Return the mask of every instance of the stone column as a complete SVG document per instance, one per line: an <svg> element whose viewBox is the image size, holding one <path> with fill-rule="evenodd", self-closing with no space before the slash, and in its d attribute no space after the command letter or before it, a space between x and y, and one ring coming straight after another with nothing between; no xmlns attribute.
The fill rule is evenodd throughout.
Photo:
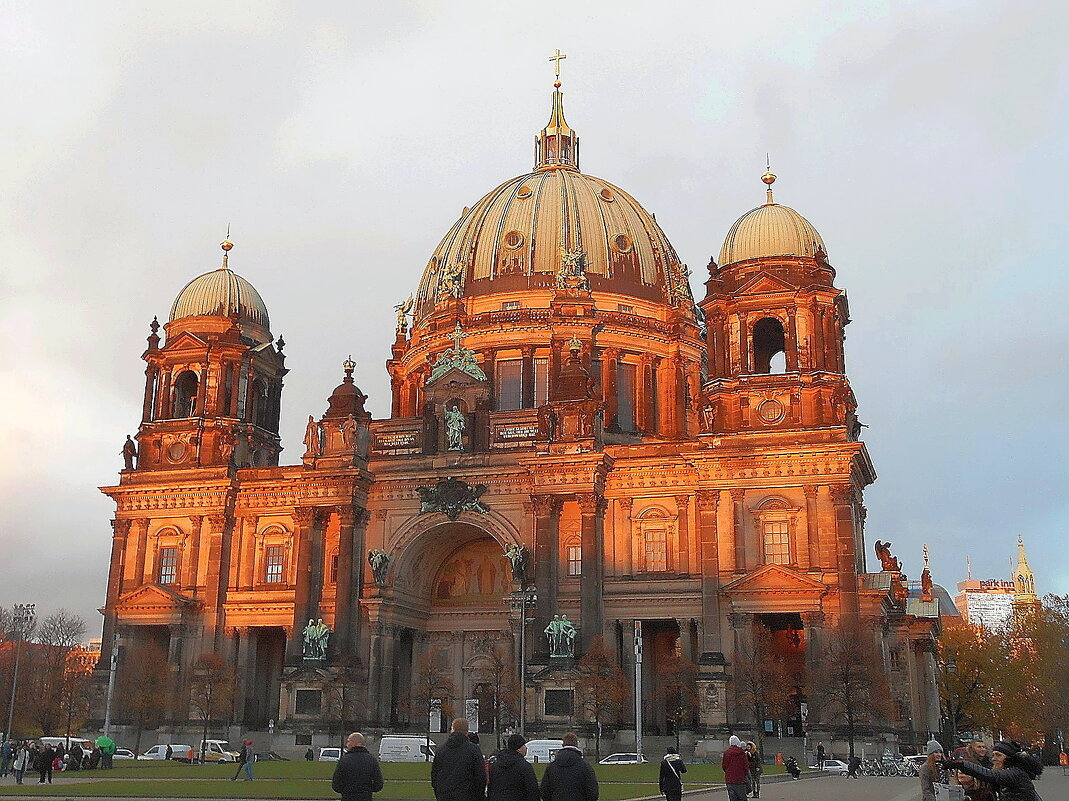
<svg viewBox="0 0 1069 801"><path fill-rule="evenodd" d="M604 633L603 612L603 537L606 500L599 492L576 494L581 514L582 567L581 598L581 636L584 652L593 640Z"/></svg>
<svg viewBox="0 0 1069 801"><path fill-rule="evenodd" d="M617 502L620 513L615 521L619 528L614 527L614 534L617 545L617 553L622 555L623 559L621 567L622 575L633 576L637 572L634 557L634 550L632 524L633 498L620 498Z"/></svg>
<svg viewBox="0 0 1069 801"><path fill-rule="evenodd" d="M131 563L128 554L126 558L128 570L132 568L132 574L128 574L124 583L123 592L141 587L148 580L145 574L148 542L148 532L149 522L146 518L133 522L131 529L132 537L128 535L128 550L131 546L134 551L134 558Z"/></svg>
<svg viewBox="0 0 1069 801"><path fill-rule="evenodd" d="M788 321L785 333L785 367L787 372L796 372L799 368L797 323L795 310L792 308L787 311L788 317Z"/></svg>
<svg viewBox="0 0 1069 801"><path fill-rule="evenodd" d="M162 378L158 389L156 401L156 412L153 419L168 419L172 417L170 397L170 389L172 376L170 371L162 372Z"/></svg>
<svg viewBox="0 0 1069 801"><path fill-rule="evenodd" d="M733 525L733 542L735 561L735 571L744 573L749 569L750 563L747 554L745 530L745 509L744 505L745 493L744 489L737 488L730 490L732 503Z"/></svg>
<svg viewBox="0 0 1069 801"><path fill-rule="evenodd" d="M680 652L684 659L693 662L695 661L693 632L690 618L677 618L676 621L679 633Z"/></svg>
<svg viewBox="0 0 1069 801"><path fill-rule="evenodd" d="M720 581L717 522L720 490L702 490L696 494L701 560L702 596L702 641L700 662L712 664L723 664L723 658L721 638Z"/></svg>
<svg viewBox="0 0 1069 801"><path fill-rule="evenodd" d="M234 720L240 724L245 721L247 709L247 700L254 678L254 666L251 662L252 649L250 640L252 629L246 626L241 627L235 627L231 630L237 642L237 655L235 669L236 680L235 685L233 713Z"/></svg>
<svg viewBox="0 0 1069 801"><path fill-rule="evenodd" d="M820 674L820 668L822 661L822 652L825 646L824 637L825 614L819 610L800 613L804 629L806 653L805 658L809 684L808 690L811 694L815 688L811 685L817 681Z"/></svg>
<svg viewBox="0 0 1069 801"><path fill-rule="evenodd" d="M657 362L656 358L648 354L640 354L636 380L636 397L635 404L636 426L641 432L653 432L656 418L654 408L658 401L654 391L654 374Z"/></svg>
<svg viewBox="0 0 1069 801"><path fill-rule="evenodd" d="M521 408L534 408L535 385L534 354L536 349L532 346L524 346L521 350Z"/></svg>
<svg viewBox="0 0 1069 801"><path fill-rule="evenodd" d="M104 622L101 643L101 654L98 665L103 668L109 667L115 631L117 630L117 614L115 606L122 592L125 554L132 520L116 519L111 521L113 536L110 560Z"/></svg>
<svg viewBox="0 0 1069 801"><path fill-rule="evenodd" d="M817 501L819 492L819 487L815 485L804 485L803 490L805 499L804 504L804 519L806 550L806 561L803 569L820 567L818 513Z"/></svg>
<svg viewBox="0 0 1069 801"><path fill-rule="evenodd" d="M534 582L538 599L535 605L535 617L534 630L539 634L532 643L534 647L531 652L548 658L548 643L540 636L551 619L556 607L558 590L558 566L560 561L559 528L560 498L555 495L538 494L530 496L535 517Z"/></svg>
<svg viewBox="0 0 1069 801"><path fill-rule="evenodd" d="M687 576L690 572L690 552L689 517L690 495L676 495L675 499L677 510L677 527L678 547L677 572Z"/></svg>
<svg viewBox="0 0 1069 801"><path fill-rule="evenodd" d="M156 392L159 370L150 364L145 370L146 382L143 405L143 422L149 422L153 417L153 400Z"/></svg>
<svg viewBox="0 0 1069 801"><path fill-rule="evenodd" d="M740 359L740 374L748 374L752 373L751 360L751 351L750 332L746 315L741 313L736 315L738 323Z"/></svg>
<svg viewBox="0 0 1069 801"><path fill-rule="evenodd" d="M213 514L207 516L209 527L206 537L208 552L205 592L204 611L205 643L214 643L214 648L218 651L221 647L221 637L222 633L219 629L222 619L222 611L226 596L226 587L228 579L227 560L225 552L229 539L227 531L231 524L229 516L224 514Z"/></svg>
<svg viewBox="0 0 1069 801"><path fill-rule="evenodd" d="M190 547L184 550L182 567L183 575L181 583L188 591L198 586L199 558L201 543L203 515L194 515L189 517L191 526L189 539Z"/></svg>
<svg viewBox="0 0 1069 801"><path fill-rule="evenodd" d="M604 425L606 429L616 425L618 408L617 400L618 396L617 384L618 376L618 363L620 352L617 348L604 348L601 353L601 387L603 400L605 405L604 418Z"/></svg>
<svg viewBox="0 0 1069 801"><path fill-rule="evenodd" d="M384 716L382 711L385 694L382 689L382 679L384 672L384 643L385 627L382 622L375 620L369 625L370 637L370 645L368 683L368 710L370 721L374 724L380 725L384 723Z"/></svg>
<svg viewBox="0 0 1069 801"><path fill-rule="evenodd" d="M334 508L339 518L339 546L335 612L335 653L340 657L350 657L360 661L356 651L360 641L360 631L359 600L362 594L364 572L363 568L367 525L371 514L365 509L355 509L347 504Z"/></svg>
<svg viewBox="0 0 1069 801"><path fill-rule="evenodd" d="M294 538L295 553L290 556L296 561L293 619L293 632L288 645L288 661L292 664L298 664L302 658L303 640L303 631L310 616L313 530L316 524L318 515L314 507L294 507L293 518L297 531Z"/></svg>
<svg viewBox="0 0 1069 801"><path fill-rule="evenodd" d="M858 584L856 567L854 517L855 490L850 483L834 485L830 486L835 516L836 562L839 588L842 599L842 608L845 615L856 617L859 612Z"/></svg>

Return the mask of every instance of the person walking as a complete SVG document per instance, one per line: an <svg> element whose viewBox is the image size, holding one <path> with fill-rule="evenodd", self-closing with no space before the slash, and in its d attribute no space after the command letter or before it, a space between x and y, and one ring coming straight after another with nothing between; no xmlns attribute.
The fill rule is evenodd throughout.
<svg viewBox="0 0 1069 801"><path fill-rule="evenodd" d="M0 748L0 777L6 777L10 771L14 755L14 743L9 740L5 740Z"/></svg>
<svg viewBox="0 0 1069 801"><path fill-rule="evenodd" d="M681 801L683 784L681 774L687 772L687 767L674 747L668 747L660 765L659 780L659 791L666 796L666 801Z"/></svg>
<svg viewBox="0 0 1069 801"><path fill-rule="evenodd" d="M921 785L921 801L936 801L934 784L943 782L940 765L944 758L943 751L941 744L933 738L927 743L926 750L927 758L925 763L920 766L919 773Z"/></svg>
<svg viewBox="0 0 1069 801"><path fill-rule="evenodd" d="M232 781L236 781L243 769L248 755L248 746L244 740L236 762L236 768L235 773L231 780Z"/></svg>
<svg viewBox="0 0 1069 801"><path fill-rule="evenodd" d="M748 780L749 792L753 798L760 798L760 780L763 769L762 758L755 743L751 741L746 743L746 747L748 763Z"/></svg>
<svg viewBox="0 0 1069 801"><path fill-rule="evenodd" d="M165 755L165 761L171 761L173 757L173 753L174 753L172 745L168 744L166 748Z"/></svg>
<svg viewBox="0 0 1069 801"><path fill-rule="evenodd" d="M478 746L471 742L467 737L469 725L466 718L457 718L452 721L449 735L442 747L436 751L431 768L431 784L437 801L475 801L485 797L486 777L482 754Z"/></svg>
<svg viewBox="0 0 1069 801"><path fill-rule="evenodd" d="M1018 741L1002 741L995 744L992 750L993 769L972 762L961 760L951 760L942 762L944 768L956 770L987 783L997 788L999 801L1041 801L1032 781L1041 775L1043 768L1041 760L1025 751Z"/></svg>
<svg viewBox="0 0 1069 801"><path fill-rule="evenodd" d="M245 774L244 781L253 781L253 769L256 758L253 741L250 739L244 741L244 753L245 757L243 763L244 772Z"/></svg>
<svg viewBox="0 0 1069 801"><path fill-rule="evenodd" d="M824 746L822 742L819 742L816 750L817 764L818 769L823 770L824 763L826 758L826 752Z"/></svg>
<svg viewBox="0 0 1069 801"><path fill-rule="evenodd" d="M32 757L28 744L24 743L18 747L13 763L13 770L17 784L22 785L25 772L31 764Z"/></svg>
<svg viewBox="0 0 1069 801"><path fill-rule="evenodd" d="M848 778L860 779L859 778L858 770L862 762L861 758L856 753L848 759Z"/></svg>
<svg viewBox="0 0 1069 801"><path fill-rule="evenodd" d="M744 801L747 797L747 780L749 773L749 761L741 739L737 735L732 735L729 740L729 747L724 753L722 759L722 767L724 772L728 801Z"/></svg>
<svg viewBox="0 0 1069 801"><path fill-rule="evenodd" d="M553 760L547 767L541 783L542 801L596 801L599 797L599 786L593 769L583 758L577 735L569 731L562 739L562 748L558 750Z"/></svg>
<svg viewBox="0 0 1069 801"><path fill-rule="evenodd" d="M345 740L345 751L336 765L331 782L332 789L341 796L341 801L371 801L373 793L381 791L384 786L384 780L378 760L366 749L364 735L359 732L352 732Z"/></svg>
<svg viewBox="0 0 1069 801"><path fill-rule="evenodd" d="M540 801L541 797L538 782L532 765L525 760L527 750L525 738L519 734L512 734L507 738L506 747L497 753L489 768L488 801Z"/></svg>
<svg viewBox="0 0 1069 801"><path fill-rule="evenodd" d="M50 746L47 745L40 750L37 756L37 765L40 778L38 784L52 783L54 751Z"/></svg>

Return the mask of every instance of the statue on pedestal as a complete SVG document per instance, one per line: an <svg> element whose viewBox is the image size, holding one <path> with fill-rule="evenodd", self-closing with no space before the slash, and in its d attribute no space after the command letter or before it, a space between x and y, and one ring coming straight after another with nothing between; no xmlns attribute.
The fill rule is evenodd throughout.
<svg viewBox="0 0 1069 801"><path fill-rule="evenodd" d="M309 414L305 436L303 441L306 446L305 456L317 456L321 454L321 435L320 424L314 420L313 416Z"/></svg>
<svg viewBox="0 0 1069 801"><path fill-rule="evenodd" d="M568 620L566 615L555 615L544 631L548 639L551 657L574 657L574 641L577 634L577 630L572 622Z"/></svg>
<svg viewBox="0 0 1069 801"><path fill-rule="evenodd" d="M135 469L134 460L138 455L138 450L129 433L121 451L124 461L126 470L131 470Z"/></svg>
<svg viewBox="0 0 1069 801"><path fill-rule="evenodd" d="M368 562L371 567L376 584L381 587L385 587L387 573L390 561L390 557L387 551L380 549L374 549L368 552Z"/></svg>
<svg viewBox="0 0 1069 801"><path fill-rule="evenodd" d="M463 436L466 425L466 421L464 413L460 410L458 405L454 404L452 408L445 409L445 420L447 440L447 450L454 451L464 451Z"/></svg>
<svg viewBox="0 0 1069 801"><path fill-rule="evenodd" d="M320 617L317 621L309 618L308 624L303 631L303 656L305 660L326 660L328 641L331 633L329 628Z"/></svg>

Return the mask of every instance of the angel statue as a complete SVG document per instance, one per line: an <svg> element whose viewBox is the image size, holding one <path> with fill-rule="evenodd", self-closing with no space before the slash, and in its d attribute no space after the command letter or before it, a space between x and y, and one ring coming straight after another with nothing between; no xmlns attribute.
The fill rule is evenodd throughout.
<svg viewBox="0 0 1069 801"><path fill-rule="evenodd" d="M514 579L518 581L522 586L526 578L530 560L530 551L526 547L514 544L505 551L505 556L509 560L512 570Z"/></svg>
<svg viewBox="0 0 1069 801"><path fill-rule="evenodd" d="M875 551L877 556L881 562L881 569L884 571L897 572L901 572L901 564L897 557L892 556L890 551L891 541L885 542L878 540L875 543Z"/></svg>
<svg viewBox="0 0 1069 801"><path fill-rule="evenodd" d="M390 561L390 557L387 551L380 549L374 549L368 552L368 561L371 567L375 581L381 587L385 587L386 577Z"/></svg>
<svg viewBox="0 0 1069 801"><path fill-rule="evenodd" d="M414 303L411 293L408 298L403 302L394 306L394 309L397 315L396 328L396 333L401 334L407 333L408 327L407 317L412 311Z"/></svg>

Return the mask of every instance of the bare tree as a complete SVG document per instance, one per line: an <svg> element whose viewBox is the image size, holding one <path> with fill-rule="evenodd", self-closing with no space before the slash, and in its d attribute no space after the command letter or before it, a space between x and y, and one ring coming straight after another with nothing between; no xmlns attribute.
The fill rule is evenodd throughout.
<svg viewBox="0 0 1069 801"><path fill-rule="evenodd" d="M499 749L502 745L501 740L502 720L515 713L518 699L518 684L516 678L516 669L512 661L506 658L496 649L490 654L488 663L479 671L479 681L490 688L493 707L491 711L494 730Z"/></svg>
<svg viewBox="0 0 1069 801"><path fill-rule="evenodd" d="M441 715L448 715L450 711L448 702L454 691L454 687L450 671L441 657L425 653L417 659L414 668L415 677L412 686L411 707L413 715L422 715L426 744L425 759L429 759L430 745L430 717L435 699L442 703Z"/></svg>
<svg viewBox="0 0 1069 801"><path fill-rule="evenodd" d="M695 714L699 704L699 695L697 687L698 666L694 662L675 650L657 664L657 697L663 705L674 725L677 752L681 746L681 731L685 726L692 727L695 721Z"/></svg>
<svg viewBox="0 0 1069 801"><path fill-rule="evenodd" d="M27 675L30 679L32 717L45 734L57 731L66 716L65 699L70 696L65 691L69 669L69 657L74 648L80 644L85 634L87 626L84 620L67 610L59 610L46 617L37 628L36 637L38 647L31 651Z"/></svg>
<svg viewBox="0 0 1069 801"><path fill-rule="evenodd" d="M740 712L749 717L759 751L763 754L764 720L783 716L789 708L789 694L793 684L786 662L775 649L773 635L769 628L760 623L755 623L745 644L736 651L732 683L735 695L735 700Z"/></svg>
<svg viewBox="0 0 1069 801"><path fill-rule="evenodd" d="M154 728L160 725L169 709L172 696L173 675L165 652L157 645L150 643L132 647L124 656L123 670L119 674L117 693L119 708L123 710L136 727L135 752L140 753L140 744L143 731L147 728Z"/></svg>
<svg viewBox="0 0 1069 801"><path fill-rule="evenodd" d="M628 702L628 681L602 638L595 637L586 652L575 666L580 676L575 685L578 707L586 713L595 725L595 754L599 759L602 725L617 723Z"/></svg>
<svg viewBox="0 0 1069 801"><path fill-rule="evenodd" d="M821 675L813 683L821 718L825 723L837 716L846 724L850 756L854 757L854 742L858 725L867 722L877 723L889 717L890 694L881 654L874 640L857 621L844 620L828 636L823 650Z"/></svg>
<svg viewBox="0 0 1069 801"><path fill-rule="evenodd" d="M190 688L190 707L197 720L202 723L202 739L200 747L200 758L203 763L205 751L205 742L208 738L209 729L218 711L224 711L228 720L232 708L236 682L235 672L223 657L214 653L203 653L195 663Z"/></svg>

